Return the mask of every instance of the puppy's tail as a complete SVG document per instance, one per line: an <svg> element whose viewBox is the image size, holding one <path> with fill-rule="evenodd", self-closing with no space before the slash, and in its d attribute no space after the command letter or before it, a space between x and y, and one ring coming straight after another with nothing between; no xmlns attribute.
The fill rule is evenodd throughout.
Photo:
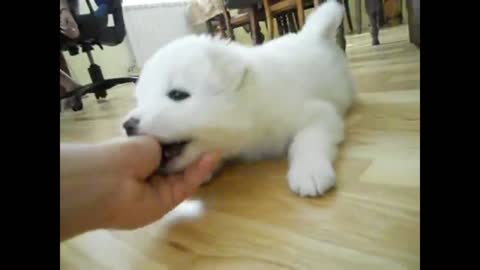
<svg viewBox="0 0 480 270"><path fill-rule="evenodd" d="M329 0L322 4L307 17L306 22L300 33L306 39L317 41L324 39L334 39L338 28L341 23L342 23L345 12L344 6L335 0Z"/></svg>

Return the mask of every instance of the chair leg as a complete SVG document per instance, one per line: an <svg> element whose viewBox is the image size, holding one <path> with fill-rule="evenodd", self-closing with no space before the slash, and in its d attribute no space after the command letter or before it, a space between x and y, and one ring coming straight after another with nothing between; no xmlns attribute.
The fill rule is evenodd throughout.
<svg viewBox="0 0 480 270"><path fill-rule="evenodd" d="M303 0L296 0L297 13L299 24L297 29L298 29L299 32L303 27L305 19Z"/></svg>
<svg viewBox="0 0 480 270"><path fill-rule="evenodd" d="M235 40L234 32L232 27L230 23L230 18L231 20L230 14L225 7L224 5L223 7L223 19L224 20L220 19L220 25L222 25L222 30L223 32L226 27L226 29L230 39Z"/></svg>
<svg viewBox="0 0 480 270"><path fill-rule="evenodd" d="M253 45L257 45L262 43L263 41L260 36L261 32L260 27L258 22L258 18L257 13L255 7L250 7L247 11L249 17L249 21L250 33Z"/></svg>
<svg viewBox="0 0 480 270"><path fill-rule="evenodd" d="M277 23L278 32L279 36L282 36L287 33L285 28L283 20L283 16L281 15L282 16L277 16L275 19Z"/></svg>
<svg viewBox="0 0 480 270"><path fill-rule="evenodd" d="M235 35L233 31L233 28L229 25L227 23L224 19L220 17L219 20L219 24L217 27L217 31L221 37L222 38L230 38L231 40L235 40Z"/></svg>
<svg viewBox="0 0 480 270"><path fill-rule="evenodd" d="M294 17L293 19L295 13L289 13L285 16L287 16L288 24L289 31L293 33L297 33L297 29L294 21Z"/></svg>
<svg viewBox="0 0 480 270"><path fill-rule="evenodd" d="M277 27L277 31L279 36L281 36L283 33L281 27L281 25L279 21L279 18L278 17L274 19L276 23Z"/></svg>
<svg viewBox="0 0 480 270"><path fill-rule="evenodd" d="M213 19L208 19L210 20L207 20L206 24L208 33L209 33L213 36L215 33L212 22Z"/></svg>
<svg viewBox="0 0 480 270"><path fill-rule="evenodd" d="M268 30L269 34L269 38L272 39L274 38L274 26L273 17L272 19L271 17L267 19Z"/></svg>
<svg viewBox="0 0 480 270"><path fill-rule="evenodd" d="M230 22L225 21L225 19L220 19L220 25L219 25L221 33L224 37L226 37L228 36L231 40L235 40L235 36L233 28L229 23Z"/></svg>
<svg viewBox="0 0 480 270"><path fill-rule="evenodd" d="M270 5L268 0L263 0L263 6L265 10L265 16L268 30L269 34L269 38L272 39L274 38L274 28L273 24L274 24L273 18L270 9Z"/></svg>
<svg viewBox="0 0 480 270"><path fill-rule="evenodd" d="M292 14L294 19L295 25L297 32L299 29L299 24L298 17L296 12L293 12Z"/></svg>

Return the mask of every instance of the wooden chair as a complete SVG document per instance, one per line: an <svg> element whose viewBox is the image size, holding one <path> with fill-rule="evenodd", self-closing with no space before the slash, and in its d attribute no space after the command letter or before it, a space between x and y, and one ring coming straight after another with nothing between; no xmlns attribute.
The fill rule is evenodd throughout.
<svg viewBox="0 0 480 270"><path fill-rule="evenodd" d="M270 39L273 39L274 36L273 19L281 15L286 14L292 11L292 10L296 10L296 18L298 21L298 25L297 29L299 30L303 27L305 19L304 9L304 5L303 0L263 0L263 5L265 12L265 16Z"/></svg>
<svg viewBox="0 0 480 270"><path fill-rule="evenodd" d="M211 25L216 26L217 29L221 31L223 36L235 40L234 28L242 27L249 31L252 37L252 42L255 46L255 44L260 44L264 41L264 37L260 30L259 21L265 20L264 14L257 9L249 8L245 10L238 10L237 14L232 16L230 12L224 4L223 7L223 14L215 18L208 22ZM209 27L211 32L215 31L214 27ZM223 32L226 30L226 33Z"/></svg>
<svg viewBox="0 0 480 270"><path fill-rule="evenodd" d="M260 44L263 42L264 38L259 26L259 21L265 20L264 12L260 12L261 10L250 8L243 10L239 9L237 15L231 16L230 12L225 7L224 12L224 18L225 16L227 30L231 39L234 40L235 38L234 34L233 29L237 28L242 27L251 34L253 44Z"/></svg>
<svg viewBox="0 0 480 270"><path fill-rule="evenodd" d="M277 28L279 36L290 33L296 33L298 30L298 24L299 24L295 9L291 11L286 13L275 17L277 24Z"/></svg>

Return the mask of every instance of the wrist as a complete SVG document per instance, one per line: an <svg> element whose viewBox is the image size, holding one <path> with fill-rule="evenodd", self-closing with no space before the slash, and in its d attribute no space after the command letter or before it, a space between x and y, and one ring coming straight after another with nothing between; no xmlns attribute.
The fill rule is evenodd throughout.
<svg viewBox="0 0 480 270"><path fill-rule="evenodd" d="M60 207L60 233L61 241L86 232L98 229L108 228L111 219L108 215L113 213L108 209L112 206L111 197L115 192L109 179L114 179L118 178L109 167L111 158L108 150L102 145L62 145L61 150Z"/></svg>
<svg viewBox="0 0 480 270"><path fill-rule="evenodd" d="M92 187L101 179L92 175L91 178L82 176L80 177L62 178L60 181L60 233L61 241L89 231L105 228L107 228L109 223L109 217L106 215L111 213L108 209L109 202L107 194Z"/></svg>

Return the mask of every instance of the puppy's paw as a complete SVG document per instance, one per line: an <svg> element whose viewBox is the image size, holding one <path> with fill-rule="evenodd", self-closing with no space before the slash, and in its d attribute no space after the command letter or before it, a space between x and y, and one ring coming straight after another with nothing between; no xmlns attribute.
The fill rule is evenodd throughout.
<svg viewBox="0 0 480 270"><path fill-rule="evenodd" d="M290 189L302 197L323 195L327 191L335 185L335 170L329 162L317 162L309 161L291 165L287 176Z"/></svg>

